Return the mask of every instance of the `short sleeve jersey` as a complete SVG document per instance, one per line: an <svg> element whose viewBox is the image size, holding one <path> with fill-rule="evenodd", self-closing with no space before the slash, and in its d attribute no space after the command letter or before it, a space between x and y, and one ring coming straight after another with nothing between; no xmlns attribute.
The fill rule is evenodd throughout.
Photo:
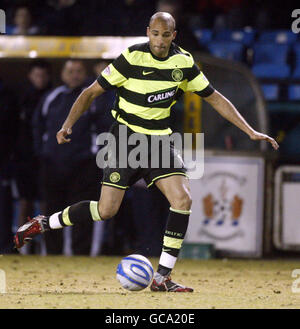
<svg viewBox="0 0 300 329"><path fill-rule="evenodd" d="M167 58L160 58L151 53L149 43L143 43L134 45L128 48L106 68L100 75L97 80L101 87L106 90L115 88L117 92L114 107L111 114L121 123L125 124L134 131L146 134L150 134L163 135L173 133L169 127L169 122L170 112L172 107L183 93L187 91L194 92L202 97L207 97L213 93L214 89L205 76L194 62L192 55L172 42Z"/></svg>

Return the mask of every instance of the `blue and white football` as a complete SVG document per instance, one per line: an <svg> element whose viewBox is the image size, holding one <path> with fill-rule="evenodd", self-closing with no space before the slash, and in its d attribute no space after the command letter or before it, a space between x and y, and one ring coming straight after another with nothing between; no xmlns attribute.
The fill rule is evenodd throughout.
<svg viewBox="0 0 300 329"><path fill-rule="evenodd" d="M124 257L118 265L116 273L117 273L117 278L123 288L132 291L139 291L144 289L149 286L152 281L154 273L152 264L147 258L141 255L137 254L133 254L128 256Z"/></svg>

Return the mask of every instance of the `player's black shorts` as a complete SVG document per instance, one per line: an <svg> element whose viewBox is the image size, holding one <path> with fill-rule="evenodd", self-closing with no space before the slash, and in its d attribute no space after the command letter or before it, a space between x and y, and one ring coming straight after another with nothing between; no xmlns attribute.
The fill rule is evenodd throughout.
<svg viewBox="0 0 300 329"><path fill-rule="evenodd" d="M127 162L126 168L121 168L125 166L120 164L120 156L118 152L120 143L120 138L119 127L123 126L123 128L127 129L127 142L131 135L136 133L126 126L116 121L110 128L110 133L115 137L116 143L115 147L116 153L111 152L110 147L108 147L108 154L114 154L115 163L114 166L108 166L103 169L103 177L102 184L122 189L127 189L140 179L143 178L149 188L154 186L156 181L163 178L175 175L180 175L187 176L185 167L179 152L174 147L174 142L169 143L167 148L160 143L159 144L159 148L151 149L151 144L153 143L153 139L160 137L156 135L148 135L138 134L146 137L148 141L148 148L144 149L143 155L145 160L147 153L147 159L148 163L147 166L143 166L133 167ZM130 153L133 151L133 158L137 153L136 159L140 160L142 158L138 154L140 152L134 151L140 144L138 143L134 145L127 145L126 159L130 159ZM169 164L166 168L166 162L163 161L162 154L166 155L169 151ZM121 146L123 146L122 142L124 135L121 134ZM152 161L154 157L159 160L155 162ZM124 155L122 159L124 160Z"/></svg>

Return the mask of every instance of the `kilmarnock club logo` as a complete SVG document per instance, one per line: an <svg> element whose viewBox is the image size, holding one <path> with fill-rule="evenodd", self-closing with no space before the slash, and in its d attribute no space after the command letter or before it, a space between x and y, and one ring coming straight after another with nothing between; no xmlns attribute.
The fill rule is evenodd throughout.
<svg viewBox="0 0 300 329"><path fill-rule="evenodd" d="M204 235L219 240L228 240L238 236L243 236L244 234L240 226L244 204L244 200L239 194L238 189L235 185L242 187L246 183L246 178L224 172L220 172L209 176L202 181L206 184L212 180L215 180L215 184L219 184L219 186L216 192L211 191L202 199L204 219L200 230L197 234Z"/></svg>
<svg viewBox="0 0 300 329"><path fill-rule="evenodd" d="M110 181L114 183L118 182L120 179L120 174L117 172L113 172L110 176Z"/></svg>
<svg viewBox="0 0 300 329"><path fill-rule="evenodd" d="M177 81L181 81L183 77L183 72L179 69L174 69L172 72L172 76L173 80Z"/></svg>

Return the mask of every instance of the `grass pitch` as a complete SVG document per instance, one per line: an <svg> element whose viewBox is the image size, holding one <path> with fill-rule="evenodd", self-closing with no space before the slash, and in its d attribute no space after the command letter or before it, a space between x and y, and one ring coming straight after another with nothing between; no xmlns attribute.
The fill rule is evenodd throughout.
<svg viewBox="0 0 300 329"><path fill-rule="evenodd" d="M140 308L162 309L167 308L194 308L198 309L203 308L300 308L300 293L293 293L291 289L294 280L291 275L294 269L300 268L300 263L295 261L278 260L274 261L250 260L178 260L172 276L174 280L193 287L195 293L152 293L149 288L140 292L129 292L120 287L115 272L121 257L80 257L46 256L10 256L2 255L0 259L0 268L6 272L6 294L0 294L0 309L17 308L91 308L110 309L127 308L131 309ZM151 259L152 264L156 268L159 259Z"/></svg>

